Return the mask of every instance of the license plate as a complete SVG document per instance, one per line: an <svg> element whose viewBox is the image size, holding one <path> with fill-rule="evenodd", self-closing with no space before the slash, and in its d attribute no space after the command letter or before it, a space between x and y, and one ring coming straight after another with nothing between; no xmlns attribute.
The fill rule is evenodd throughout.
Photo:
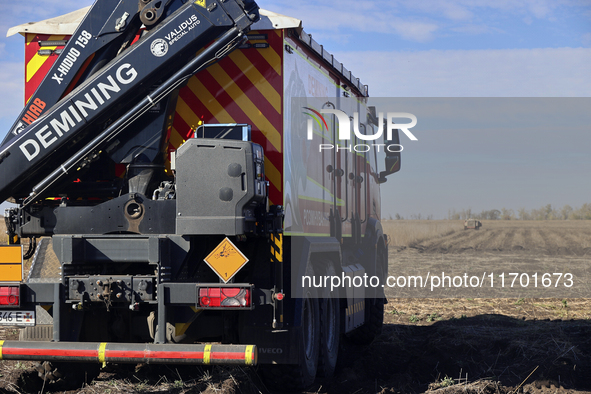
<svg viewBox="0 0 591 394"><path fill-rule="evenodd" d="M35 326L35 311L6 311L0 310L0 325L19 326Z"/></svg>

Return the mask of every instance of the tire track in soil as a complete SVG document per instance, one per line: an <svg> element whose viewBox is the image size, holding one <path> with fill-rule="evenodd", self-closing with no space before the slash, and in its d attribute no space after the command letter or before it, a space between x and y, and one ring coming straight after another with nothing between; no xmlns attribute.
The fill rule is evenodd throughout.
<svg viewBox="0 0 591 394"><path fill-rule="evenodd" d="M506 250L512 250L513 248L513 244L515 237L516 233L516 229L513 228L506 232L503 240L502 241L500 249L501 251Z"/></svg>
<svg viewBox="0 0 591 394"><path fill-rule="evenodd" d="M539 227L535 227L530 230L529 234L531 238L531 248L539 253L548 254L549 250L547 240L541 235Z"/></svg>
<svg viewBox="0 0 591 394"><path fill-rule="evenodd" d="M587 231L570 228L566 229L562 227L551 228L502 226L495 228L486 228L478 230L457 230L447 235L432 237L409 247L417 250L421 253L460 253L474 251L492 251L535 252L550 255L573 255L582 256L591 255L591 235L587 236Z"/></svg>
<svg viewBox="0 0 591 394"><path fill-rule="evenodd" d="M577 233L583 235L587 237L591 237L591 229L577 229Z"/></svg>
<svg viewBox="0 0 591 394"><path fill-rule="evenodd" d="M566 233L566 234L578 248L581 255L587 255L591 254L591 232L585 231L579 231L579 229L575 229L577 230L572 230Z"/></svg>
<svg viewBox="0 0 591 394"><path fill-rule="evenodd" d="M514 235L513 241L513 245L511 249L513 251L522 251L526 250L526 246L527 247L525 238L524 233L525 232L523 228L516 228L516 231Z"/></svg>
<svg viewBox="0 0 591 394"><path fill-rule="evenodd" d="M556 255L559 249L557 244L551 240L549 236L547 231L542 229L537 229L537 231L540 236L543 240L545 245L544 249L545 249L547 254L554 255Z"/></svg>
<svg viewBox="0 0 591 394"><path fill-rule="evenodd" d="M470 235L466 230L458 230L453 233L445 236L433 239L428 239L418 244L417 247L423 251L432 252L448 251L452 248L449 246L444 246L449 244L452 245L464 239Z"/></svg>
<svg viewBox="0 0 591 394"><path fill-rule="evenodd" d="M591 255L591 230L580 230L582 231L577 231L577 243L582 244L581 247L581 255L586 256L587 256Z"/></svg>
<svg viewBox="0 0 591 394"><path fill-rule="evenodd" d="M500 231L488 229L486 230L478 230L478 234L474 233L475 235L470 238L469 243L462 248L464 250L483 250L482 246L488 244L490 240L494 238L495 234Z"/></svg>
<svg viewBox="0 0 591 394"><path fill-rule="evenodd" d="M585 254L585 252L581 244L581 241L577 240L577 237L570 231L557 231L553 233L560 239L558 250L560 254L574 255L581 256Z"/></svg>
<svg viewBox="0 0 591 394"><path fill-rule="evenodd" d="M500 238L500 236L503 232L503 230L494 229L494 230L487 231L484 235L484 237L480 237L483 239L474 247L474 250L490 250L495 249L491 246L496 243L495 240L496 238Z"/></svg>
<svg viewBox="0 0 591 394"><path fill-rule="evenodd" d="M533 241L531 235L531 229L527 228L525 228L522 235L524 240L523 250L531 250L535 249L535 245L533 245Z"/></svg>
<svg viewBox="0 0 591 394"><path fill-rule="evenodd" d="M458 234L454 237L445 238L445 237L430 245L426 251L432 253L447 253L451 252L456 253L460 253L469 250L477 249L473 246L480 238L486 238L491 230L464 230L462 231L458 231Z"/></svg>

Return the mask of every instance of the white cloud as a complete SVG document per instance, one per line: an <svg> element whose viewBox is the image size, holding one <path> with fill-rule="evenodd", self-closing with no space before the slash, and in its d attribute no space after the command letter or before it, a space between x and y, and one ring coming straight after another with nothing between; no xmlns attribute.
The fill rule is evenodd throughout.
<svg viewBox="0 0 591 394"><path fill-rule="evenodd" d="M409 40L421 42L425 42L433 39L433 34L439 27L435 24L431 23L411 22L407 22L403 20L400 20L394 23L394 28L399 35L404 38Z"/></svg>
<svg viewBox="0 0 591 394"><path fill-rule="evenodd" d="M290 2L268 3L264 0L257 3L262 7L304 20L304 27L307 31L348 33L357 32L388 33L397 35L408 40L422 42L432 39L433 33L438 29L438 25L435 21L415 16L406 16L402 7L397 6L394 2L388 3L381 1L343 1L336 6L332 4L310 3L305 1L299 2Z"/></svg>
<svg viewBox="0 0 591 394"><path fill-rule="evenodd" d="M0 39L4 38L8 29L11 27L30 22L36 22L55 17L74 11L92 4L93 0L43 0L43 6L37 7L32 7L28 2L16 1L11 2L10 6L4 7L3 12L3 16L0 22Z"/></svg>
<svg viewBox="0 0 591 394"><path fill-rule="evenodd" d="M470 19L475 15L471 11L464 7L454 2L455 3L448 3L443 6L443 14L448 18L452 20L466 20Z"/></svg>
<svg viewBox="0 0 591 394"><path fill-rule="evenodd" d="M350 32L354 31L397 34L405 39L422 42L432 39L435 32L445 32L448 28L452 31L479 34L483 30L468 29L464 26L491 24L495 19L492 12L498 12L505 16L515 16L530 25L536 19L556 20L558 10L567 9L570 14L584 12L585 3L569 0L397 0L372 0L358 1L348 0L320 3L309 0L301 0L296 2L285 0L259 0L259 4L272 10L302 19L307 30L312 31L340 30Z"/></svg>
<svg viewBox="0 0 591 394"><path fill-rule="evenodd" d="M434 15L438 17L442 16L453 21L462 21L471 19L474 15L472 11L470 11L470 4L466 5L461 1L447 1L437 0L409 1L403 0L398 2L408 11L416 10L426 14Z"/></svg>
<svg viewBox="0 0 591 394"><path fill-rule="evenodd" d="M431 13L443 10L456 8L467 10L472 13L485 9L499 10L504 12L519 13L523 15L529 15L540 19L550 17L556 8L565 7L579 6L584 4L582 4L568 0L447 0L443 1L433 0L427 1L415 2L424 6L425 12L431 9ZM404 0L409 4L411 0Z"/></svg>
<svg viewBox="0 0 591 394"><path fill-rule="evenodd" d="M547 17L551 12L555 5L550 2L541 0L536 0L529 2L528 7L529 11L536 17L540 19Z"/></svg>
<svg viewBox="0 0 591 394"><path fill-rule="evenodd" d="M77 10L84 7L92 4L93 0L43 0L43 7L31 7L27 2L12 2L11 6L7 8L7 10L10 16L22 20L16 23L17 24L28 22L35 22L54 17Z"/></svg>
<svg viewBox="0 0 591 394"><path fill-rule="evenodd" d="M459 33L464 33L468 34L475 35L490 33L503 33L503 30L485 25L470 24L464 25L449 29Z"/></svg>
<svg viewBox="0 0 591 394"><path fill-rule="evenodd" d="M588 76L588 66L591 62L591 49L581 48L549 48L545 49L476 50L435 50L416 52L341 52L334 54L340 61L366 84L370 86L370 94L375 97L521 97L590 97L591 81Z"/></svg>

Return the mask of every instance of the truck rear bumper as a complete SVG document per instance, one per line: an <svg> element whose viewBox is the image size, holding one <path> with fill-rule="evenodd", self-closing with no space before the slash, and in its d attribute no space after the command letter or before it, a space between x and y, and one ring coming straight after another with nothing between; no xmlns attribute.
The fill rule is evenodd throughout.
<svg viewBox="0 0 591 394"><path fill-rule="evenodd" d="M73 362L123 363L174 364L220 365L225 364L252 366L257 364L258 353L256 345L199 344L154 344L79 342L0 341L0 360L64 361Z"/></svg>

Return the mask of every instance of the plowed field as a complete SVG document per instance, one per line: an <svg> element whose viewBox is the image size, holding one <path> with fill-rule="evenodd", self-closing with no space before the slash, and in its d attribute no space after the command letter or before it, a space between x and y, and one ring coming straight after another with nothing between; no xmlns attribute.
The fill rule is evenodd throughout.
<svg viewBox="0 0 591 394"><path fill-rule="evenodd" d="M547 394L591 393L591 302L586 298L550 298L542 291L540 297L532 298L517 294L502 298L445 297L433 298L422 292L418 298L390 297L385 308L383 333L369 347L357 347L342 340L337 373L331 382L320 381L306 393L438 393L503 394L516 393ZM390 237L390 275L410 268L425 272L441 265L451 265L457 270L496 271L500 268L531 267L542 270L573 266L591 267L591 221L530 222L512 221L483 222L481 230L463 230L463 222L435 221L390 221L383 224ZM153 367L144 365L119 369L105 368L98 379L81 389L68 393L136 393L140 392L207 393L269 393L253 371L248 369L215 367L209 368ZM0 361L0 392L59 392L59 388L31 385L34 373L30 363ZM0 339L17 337L17 330L0 330Z"/></svg>
<svg viewBox="0 0 591 394"><path fill-rule="evenodd" d="M463 230L462 222L398 221L389 221L384 224L385 232L391 234L393 239L392 245L395 251L406 247L413 248L425 253L461 253L469 251L490 252L524 252L530 254L580 256L591 256L591 223L584 221L483 221L483 227L478 230Z"/></svg>

